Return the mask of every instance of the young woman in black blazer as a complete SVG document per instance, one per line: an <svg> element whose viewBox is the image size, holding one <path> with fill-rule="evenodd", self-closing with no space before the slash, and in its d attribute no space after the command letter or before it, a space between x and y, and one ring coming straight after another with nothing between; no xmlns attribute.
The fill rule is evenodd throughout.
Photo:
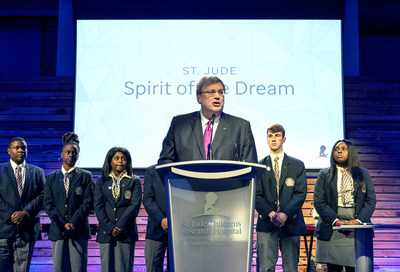
<svg viewBox="0 0 400 272"><path fill-rule="evenodd" d="M349 225L356 225L364 223L369 223L375 208L376 200L374 188L372 180L367 170L363 168L359 167L359 163L357 151L354 145L349 140L339 140L334 145L331 154L331 166L320 171L314 190L314 205L319 217L315 232L317 238L316 253L316 261L320 263L327 263L329 272L338 271L342 271L344 266L347 272L355 270L354 236L353 231L333 231L332 226Z"/></svg>
<svg viewBox="0 0 400 272"><path fill-rule="evenodd" d="M69 132L63 135L63 146L61 156L63 163L61 169L55 171L47 176L44 193L44 206L51 221L49 232L49 240L52 240L52 252L54 271L74 271L78 272L87 271L88 241L91 236L88 220L88 215L93 208L93 197L94 183L91 173L76 166L79 154L79 140L77 134Z"/></svg>
<svg viewBox="0 0 400 272"><path fill-rule="evenodd" d="M95 187L94 205L97 218L99 222L99 228L96 241L100 243L101 267L101 271L116 271L121 272L125 271L129 272L133 271L135 243L138 239L138 234L136 220L140 207L142 192L140 178L132 173L132 162L130 154L127 149L120 147L114 147L107 153L102 171L102 175L97 181Z"/></svg>

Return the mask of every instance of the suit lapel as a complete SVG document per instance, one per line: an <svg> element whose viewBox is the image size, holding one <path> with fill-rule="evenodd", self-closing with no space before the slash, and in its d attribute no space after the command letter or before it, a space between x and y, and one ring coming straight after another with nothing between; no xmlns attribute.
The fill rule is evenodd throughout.
<svg viewBox="0 0 400 272"><path fill-rule="evenodd" d="M71 191L72 193L73 191L76 186L76 184L79 178L81 173L80 169L76 168L75 168L73 172L72 170L72 178L70 179L70 183L68 195L68 199L71 195Z"/></svg>
<svg viewBox="0 0 400 272"><path fill-rule="evenodd" d="M66 198L66 195L64 183L64 175L60 169L58 169L55 175L55 178L54 185L52 186L62 188L65 196Z"/></svg>
<svg viewBox="0 0 400 272"><path fill-rule="evenodd" d="M353 179L354 195L354 203L355 203L359 202L357 201L357 197L360 192L361 188L362 187L357 185L359 184Z"/></svg>
<svg viewBox="0 0 400 272"><path fill-rule="evenodd" d="M26 163L25 179L24 182L21 198L22 198L27 190L29 190L29 188L31 185L31 183L33 175L33 169Z"/></svg>
<svg viewBox="0 0 400 272"><path fill-rule="evenodd" d="M231 126L231 124L229 118L223 113L222 113L220 118L216 133L214 138L212 141L212 149L213 153L216 153L217 149L221 146L222 141L224 137L229 130Z"/></svg>
<svg viewBox="0 0 400 272"><path fill-rule="evenodd" d="M273 186L269 188L273 188L276 189L276 180L272 164L271 156L269 154L265 159L263 163L267 167L266 174L268 177L267 181L268 180L270 181L270 185L268 186ZM277 195L276 191L272 190L271 192L268 192L268 194L273 196L275 202L277 199Z"/></svg>
<svg viewBox="0 0 400 272"><path fill-rule="evenodd" d="M120 185L120 196L118 200L118 204L124 197L125 199L125 192L131 187L130 183L131 181L132 180L126 177L125 177L121 180ZM132 192L131 193L132 195Z"/></svg>
<svg viewBox="0 0 400 272"><path fill-rule="evenodd" d="M288 169L290 163L288 159L286 154L284 154L284 157L282 163L281 172L279 182L279 189L281 190L288 174Z"/></svg>
<svg viewBox="0 0 400 272"><path fill-rule="evenodd" d="M14 192L16 196L16 197L20 198L18 193L18 189L17 187L15 175L13 169L10 162L7 166L8 170L7 173L9 182L11 183L11 187L14 188Z"/></svg>
<svg viewBox="0 0 400 272"><path fill-rule="evenodd" d="M332 188L334 195L334 200L335 198L337 202L338 196L338 192L337 188L338 180L337 182L338 176L337 171L331 183Z"/></svg>
<svg viewBox="0 0 400 272"><path fill-rule="evenodd" d="M110 201L115 207L117 206L117 202L116 202L112 192L112 189L113 181L111 177L107 177L107 178L104 183L105 191L105 193L107 201L112 200ZM121 193L121 190L120 191Z"/></svg>
<svg viewBox="0 0 400 272"><path fill-rule="evenodd" d="M205 155L204 144L204 139L203 134L201 121L200 112L194 112L192 115L191 125L193 134L194 134L197 145L198 148L201 156L204 160L206 159Z"/></svg>
<svg viewBox="0 0 400 272"><path fill-rule="evenodd" d="M267 166L267 170L266 172L270 179L271 180L274 182L276 182L275 177L272 166L272 163L270 155L269 155L265 158L264 162L265 163L263 164Z"/></svg>

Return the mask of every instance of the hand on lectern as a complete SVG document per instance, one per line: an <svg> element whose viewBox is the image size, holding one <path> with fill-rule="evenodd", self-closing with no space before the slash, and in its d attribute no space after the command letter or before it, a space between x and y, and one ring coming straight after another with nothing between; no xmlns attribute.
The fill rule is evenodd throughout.
<svg viewBox="0 0 400 272"><path fill-rule="evenodd" d="M348 220L344 221L340 221L342 222L339 224L344 225L360 225L360 222L357 220Z"/></svg>

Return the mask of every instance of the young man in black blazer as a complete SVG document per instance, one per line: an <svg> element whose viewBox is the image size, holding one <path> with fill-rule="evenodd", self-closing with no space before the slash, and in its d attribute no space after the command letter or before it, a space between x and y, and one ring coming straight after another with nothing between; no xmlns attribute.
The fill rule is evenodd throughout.
<svg viewBox="0 0 400 272"><path fill-rule="evenodd" d="M283 145L286 140L284 128L278 124L274 124L268 128L267 132L268 142L270 149L270 155L261 160L259 163L267 166L266 170L262 176L257 180L256 199L255 207L258 213L257 232L259 266L261 272L270 271L275 271L276 263L278 259L278 248L280 248L282 257L282 265L284 271L298 271L299 252L300 242L300 235L306 232L306 228L302 212L302 206L306 198L307 188L306 173L304 163L297 159L286 155L283 150Z"/></svg>
<svg viewBox="0 0 400 272"><path fill-rule="evenodd" d="M10 161L0 165L0 266L0 271L29 271L31 261L35 242L39 239L41 230L39 213L43 204L43 193L45 181L44 171L40 168L30 164L26 163L27 151L27 145L25 140L20 137L15 137L10 140L8 146L8 153L10 156Z"/></svg>

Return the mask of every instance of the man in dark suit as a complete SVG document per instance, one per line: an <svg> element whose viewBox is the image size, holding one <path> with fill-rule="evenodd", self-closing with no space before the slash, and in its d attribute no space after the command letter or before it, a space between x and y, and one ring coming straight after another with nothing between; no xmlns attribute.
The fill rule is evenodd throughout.
<svg viewBox="0 0 400 272"><path fill-rule="evenodd" d="M10 161L0 165L0 271L29 271L35 241L39 239L41 230L39 218L39 213L43 204L43 193L45 181L44 171L40 168L26 163L25 159L27 155L27 145L24 139L19 137L15 137L10 140L8 146L8 153L10 156Z"/></svg>
<svg viewBox="0 0 400 272"><path fill-rule="evenodd" d="M201 107L200 111L174 117L172 121L168 132L163 142L162 149L158 163L161 164L184 161L212 159L217 160L231 160L253 162L257 162L257 155L253 136L249 122L243 119L227 114L223 113L225 89L225 86L219 78L214 76L205 76L199 82L196 88L197 100ZM204 138L206 131L210 131L211 145L205 143Z"/></svg>
<svg viewBox="0 0 400 272"><path fill-rule="evenodd" d="M278 257L278 247L281 250L283 271L297 271L298 267L300 242L300 235L306 232L306 228L302 212L302 206L306 198L307 188L306 173L304 163L297 159L286 155L283 151L283 145L286 140L284 128L278 124L274 124L268 128L267 133L270 150L270 155L258 162L267 166L265 173L257 180L256 201L255 207L258 213L257 232L259 266L261 272L270 271L274 271Z"/></svg>
<svg viewBox="0 0 400 272"><path fill-rule="evenodd" d="M163 272L164 257L168 246L168 236L167 232L168 226L168 222L166 212L166 204L165 187L158 174L155 169L155 165L146 169L144 180L144 188L143 203L147 213L148 213L148 221L146 233L145 258L146 262L146 272ZM169 269L169 265L167 265L167 272Z"/></svg>

